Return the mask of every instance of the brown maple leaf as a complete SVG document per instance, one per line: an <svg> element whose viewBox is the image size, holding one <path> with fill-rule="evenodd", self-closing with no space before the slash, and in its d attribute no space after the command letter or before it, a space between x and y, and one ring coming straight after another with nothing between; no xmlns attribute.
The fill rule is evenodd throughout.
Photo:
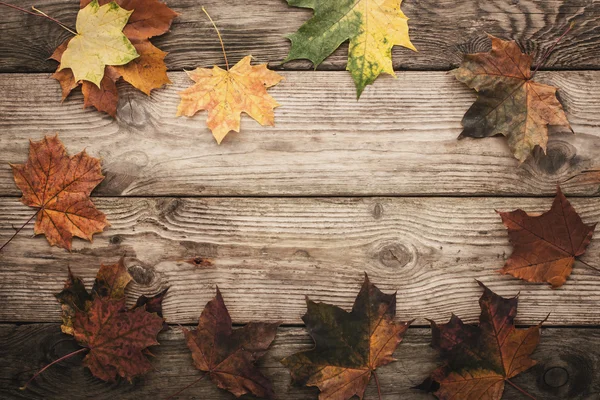
<svg viewBox="0 0 600 400"><path fill-rule="evenodd" d="M104 76L99 87L88 81L76 82L70 69L57 70L52 76L61 84L63 101L81 82L84 99L84 107L94 106L98 110L115 117L118 100L118 95L116 82L121 78L148 95L153 90L171 82L166 74L167 70L164 59L167 54L156 47L148 40L152 37L162 35L168 31L174 18L179 15L158 0L116 0L117 4L124 9L133 11L123 32L135 48L139 56L125 65L117 66L106 66ZM57 48L50 58L60 62L70 38ZM92 0L81 0L80 7L84 9ZM113 0L98 0L100 6L110 3Z"/></svg>
<svg viewBox="0 0 600 400"><path fill-rule="evenodd" d="M258 369L254 364L268 349L276 334L279 323L250 322L242 328L233 330L231 318L225 305L221 293L217 287L217 295L205 307L200 317L196 331L183 330L187 344L192 353L193 363L196 368L205 372L218 387L229 391L238 397L246 393L251 393L259 397L274 398L272 383Z"/></svg>
<svg viewBox="0 0 600 400"><path fill-rule="evenodd" d="M393 361L392 355L402 339L411 322L400 322L394 321L396 309L396 294L386 295L370 282L365 273L365 280L351 312L347 312L339 307L323 303L316 303L307 299L307 313L302 317L307 329L315 342L315 349L297 353L281 361L290 370L293 381L297 384L318 387L321 391L319 399L338 400L347 400L355 395L362 399L369 380L377 368Z"/></svg>
<svg viewBox="0 0 600 400"><path fill-rule="evenodd" d="M538 216L531 216L521 209L511 212L500 212L501 219L508 230L510 241L513 246L513 252L501 272L531 282L548 282L555 288L563 285L570 274L576 257L583 255L591 240L596 225L586 225L566 198L558 186L557 193L550 210Z"/></svg>
<svg viewBox="0 0 600 400"><path fill-rule="evenodd" d="M532 367L537 362L530 357L539 343L541 324L525 329L516 329L514 324L518 303L518 298L506 299L495 294L480 282L478 282L485 291L479 301L481 311L479 327L465 324L454 314L448 323L439 325L432 321L432 347L439 351L446 364L433 371L429 378L415 388L434 393L441 400L459 399L468 400L501 400L506 382L522 391L510 379Z"/></svg>
<svg viewBox="0 0 600 400"><path fill-rule="evenodd" d="M64 333L71 334L84 348L89 350L83 364L88 367L95 376L106 381L113 381L118 375L131 381L136 376L150 371L152 367L146 356L148 347L158 344L156 340L157 334L166 327L162 314L162 302L168 288L152 297L141 296L130 310L125 307L125 289L132 279L121 257L118 263L110 265L101 265L96 277L91 293L87 292L82 280L73 276L71 270L63 290L55 296L61 305L63 323L61 328Z"/></svg>
<svg viewBox="0 0 600 400"><path fill-rule="evenodd" d="M15 181L23 194L20 202L38 209L34 230L35 235L44 234L50 244L71 250L73 235L91 241L93 234L103 231L108 224L105 215L96 209L90 198L90 193L104 178L101 171L100 160L87 155L85 150L70 157L56 134L37 142L30 141L30 152L26 164L11 164Z"/></svg>
<svg viewBox="0 0 600 400"><path fill-rule="evenodd" d="M159 344L156 337L163 328L164 319L154 313L150 313L143 307L128 310L125 306L125 299L119 300L112 300L108 298L96 297L87 312L77 312L73 321L73 330L75 339L83 346L90 350L82 362L88 367L94 376L106 381L113 381L118 375L131 381L134 377L151 371L152 367L144 352L147 347Z"/></svg>
<svg viewBox="0 0 600 400"><path fill-rule="evenodd" d="M536 146L540 146L545 152L548 139L548 125L570 127L562 106L556 96L557 88L533 81L532 67L532 56L522 53L517 43L513 41L505 41L489 35L492 42L492 51L485 53L467 54L459 68L451 71L457 79L478 92L477 100L467 112L462 121L464 129L459 138L468 137L479 138L493 136L501 134L507 137L509 146L515 157L522 163L528 157Z"/></svg>

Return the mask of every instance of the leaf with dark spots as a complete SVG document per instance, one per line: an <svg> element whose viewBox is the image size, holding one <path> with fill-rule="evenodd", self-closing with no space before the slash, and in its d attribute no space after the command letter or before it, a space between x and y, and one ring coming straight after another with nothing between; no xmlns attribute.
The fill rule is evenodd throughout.
<svg viewBox="0 0 600 400"><path fill-rule="evenodd" d="M217 294L205 307L200 317L196 331L183 330L187 344L192 353L193 363L196 368L205 372L218 387L229 391L238 397L247 393L251 393L257 396L271 399L275 397L270 380L263 375L254 364L268 349L275 337L279 323L272 323L250 322L242 328L233 330L232 321L218 287Z"/></svg>
<svg viewBox="0 0 600 400"><path fill-rule="evenodd" d="M302 318L315 343L314 349L297 353L281 361L290 371L294 383L309 386L316 386L321 390L319 399L345 400L357 395L361 400L368 383L377 368L393 361L392 355L401 341L411 322L400 322L394 321L396 310L396 294L386 295L370 282L365 273L365 280L350 313L336 306L323 303L316 303L307 299L307 312Z"/></svg>
<svg viewBox="0 0 600 400"><path fill-rule="evenodd" d="M145 348L158 344L157 336L163 327L164 319L155 313L150 313L143 307L127 310L125 306L125 299L115 300L108 298L96 297L87 312L77 312L73 322L74 337L81 345L90 349L83 362L91 371L94 376L106 381L113 381L118 375L131 381L136 376L152 371L152 365L144 353Z"/></svg>
<svg viewBox="0 0 600 400"><path fill-rule="evenodd" d="M531 69L533 57L522 53L517 43L513 41L505 41L490 35L493 49L489 52L466 55L460 67L451 72L457 79L478 92L477 100L467 112L462 121L464 129L459 138L466 137L483 138L502 134L507 137L509 146L515 157L521 162L527 159L537 145L545 151L548 140L548 125L561 126L571 129L563 108L556 95L557 88L534 81Z"/></svg>
<svg viewBox="0 0 600 400"><path fill-rule="evenodd" d="M510 212L500 212L501 219L508 230L510 241L513 246L513 252L501 272L531 282L548 282L555 288L562 286L571 273L575 259L584 254L591 240L596 224L590 225L585 224L562 192L558 186L556 196L550 210L538 216L531 216L521 209Z"/></svg>
<svg viewBox="0 0 600 400"><path fill-rule="evenodd" d="M453 315L448 323L439 325L432 321L432 347L438 351L445 364L433 371L429 377L416 388L435 394L441 400L459 399L468 400L500 400L504 390L505 383L516 386L510 379L531 368L537 362L530 357L539 343L541 324L525 329L515 329L514 320L517 314L518 298L507 299L497 295L479 282L484 291L479 301L481 312L479 326L464 324L459 318Z"/></svg>

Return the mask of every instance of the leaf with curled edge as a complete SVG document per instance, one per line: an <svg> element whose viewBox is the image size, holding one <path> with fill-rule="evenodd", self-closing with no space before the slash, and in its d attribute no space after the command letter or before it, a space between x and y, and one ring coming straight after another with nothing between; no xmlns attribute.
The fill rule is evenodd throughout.
<svg viewBox="0 0 600 400"><path fill-rule="evenodd" d="M584 254L592 238L596 225L586 225L559 188L557 186L557 193L550 210L540 215L529 215L521 209L510 212L499 212L503 222L508 230L510 241L513 246L513 252L500 272L531 282L546 282L551 284L554 288L562 286L571 272L576 258Z"/></svg>
<svg viewBox="0 0 600 400"><path fill-rule="evenodd" d="M103 79L99 87L87 81L77 82L69 69L58 70L52 76L60 83L62 90L62 100L64 101L73 89L81 83L84 97L84 107L91 106L116 118L118 99L116 82L121 78L148 95L153 90L171 82L167 75L167 68L163 60L167 54L156 47L148 40L152 37L167 33L173 21L178 14L158 0L116 0L116 4L126 10L133 11L122 32L132 44L139 56L126 64L118 66L106 66ZM71 39L68 39L57 48L50 58L60 62L65 49ZM80 6L84 9L92 0L81 0ZM111 0L98 0L99 5L109 4Z"/></svg>
<svg viewBox="0 0 600 400"><path fill-rule="evenodd" d="M438 350L445 364L432 372L430 376L416 388L432 393L442 400L458 399L471 400L500 400L506 383L516 386L510 379L534 366L537 362L530 357L539 343L541 323L527 329L516 329L514 322L517 312L518 301L516 297L507 299L497 295L480 282L477 283L485 290L479 301L481 309L480 321L478 326L464 324L457 316L453 315L448 323L439 325L432 321L432 347Z"/></svg>
<svg viewBox="0 0 600 400"><path fill-rule="evenodd" d="M251 393L258 397L271 399L275 397L270 380L263 375L255 365L256 361L264 355L275 337L279 323L250 322L242 328L233 330L231 318L225 305L221 293L217 287L216 297L207 303L200 317L196 331L183 330L187 344L192 353L193 363L196 368L207 373L210 378L219 388L227 390L238 397L247 393Z"/></svg>
<svg viewBox="0 0 600 400"><path fill-rule="evenodd" d="M386 295L370 282L365 273L365 279L351 312L347 312L339 307L323 303L316 303L307 299L307 312L302 318L315 343L314 349L297 353L281 361L289 369L294 383L309 386L317 386L321 391L319 399L346 400L356 395L361 400L372 375L378 367L388 364L394 360L392 356L402 339L411 322L400 322L394 321L396 310L396 294Z"/></svg>
<svg viewBox="0 0 600 400"><path fill-rule="evenodd" d="M531 69L533 57L523 53L515 41L504 41L488 34L492 42L492 50L489 52L466 55L460 67L451 72L461 82L478 92L478 98L465 115L462 121L464 129L458 138L468 137L479 138L501 135L507 136L509 146L514 156L521 162L525 161L537 145L545 151L548 140L548 125L561 126L571 129L563 108L556 96L557 88L534 81Z"/></svg>
<svg viewBox="0 0 600 400"><path fill-rule="evenodd" d="M95 233L102 232L108 223L104 214L96 209L90 198L91 191L104 180L99 159L89 156L85 150L73 156L69 156L58 135L45 137L39 142L30 141L29 158L25 164L11 164L14 178L17 185L22 192L21 203L38 209L34 230L35 235L44 234L51 245L71 250L74 236L90 241Z"/></svg>

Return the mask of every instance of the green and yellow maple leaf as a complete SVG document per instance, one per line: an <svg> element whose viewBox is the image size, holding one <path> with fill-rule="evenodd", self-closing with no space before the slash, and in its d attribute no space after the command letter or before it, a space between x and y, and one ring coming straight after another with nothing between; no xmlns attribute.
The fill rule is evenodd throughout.
<svg viewBox="0 0 600 400"><path fill-rule="evenodd" d="M105 66L110 65L114 66L125 65L139 56L134 46L123 33L123 29L127 23L133 11L127 11L114 2L100 6L97 0L95 0L79 11L76 23L77 35L69 41L67 48L62 55L61 64L58 71L68 68L72 70L76 82L83 80L93 82L98 88L104 76Z"/></svg>
<svg viewBox="0 0 600 400"><path fill-rule="evenodd" d="M392 47L398 45L417 51L409 39L408 19L401 10L401 0L287 0L290 6L314 9L314 16L295 33L287 36L291 41L290 53L284 62L299 59L309 59L316 67L339 47L345 40L350 40L347 70L351 73L357 88L357 98L361 95L366 85L372 84L382 72L395 76L391 56Z"/></svg>

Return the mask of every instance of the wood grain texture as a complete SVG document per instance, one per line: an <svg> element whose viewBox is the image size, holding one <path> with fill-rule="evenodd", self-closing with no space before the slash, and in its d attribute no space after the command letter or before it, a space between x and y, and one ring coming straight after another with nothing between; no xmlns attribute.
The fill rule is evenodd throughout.
<svg viewBox="0 0 600 400"><path fill-rule="evenodd" d="M83 110L81 95L77 93L61 105L58 84L45 74L0 74L0 133L0 196L19 196L8 163L25 163L30 139L38 140L45 134L57 132L71 153L86 148L89 154L102 158L106 179L94 193L101 196L215 196L444 195L553 195L557 182L570 195L599 195L600 188L600 72L582 72L546 72L538 74L539 80L557 86L575 133L553 130L546 155L539 151L520 167L510 152L505 138L469 139L458 140L463 115L476 98L473 92L445 72L403 72L396 79L384 77L366 91L357 103L351 76L344 72L286 72L284 81L269 91L283 106L276 109L276 127L262 127L247 116L243 117L241 134L230 133L221 146L217 145L206 125L206 112L191 118L175 118L179 91L191 83L183 73L170 73L174 84L148 97L126 85L120 85L121 98L117 121L92 109Z"/></svg>
<svg viewBox="0 0 600 400"><path fill-rule="evenodd" d="M71 337L61 333L58 324L36 324L19 326L6 324L0 326L0 383L0 396L4 399L80 399L92 397L96 399L116 399L165 398L200 377L202 373L193 369L191 357L178 327L159 335L161 345L152 349L156 371L138 379L132 385L125 381L108 384L95 378L80 365L82 357L76 356L50 368L24 391L17 390L38 369L52 361L78 348ZM596 399L600 388L600 357L596 350L600 344L600 331L593 329L567 329L545 328L542 333L540 344L533 356L538 362L536 366L515 378L512 381L539 399L552 400L584 399L589 400ZM435 398L410 388L421 382L440 362L435 351L429 347L430 329L410 329L395 354L399 361L377 369L384 399L426 400ZM280 328L277 337L270 349L259 363L262 372L272 380L276 394L282 399L296 400L317 399L316 389L291 386L288 372L278 360L295 352L311 348L312 341L302 328ZM236 399L233 395L219 389L208 380L203 380L176 398L181 399ZM524 396L507 384L503 400L521 400ZM365 399L376 399L378 394L372 381L365 395ZM254 398L246 395L244 399Z"/></svg>
<svg viewBox="0 0 600 400"><path fill-rule="evenodd" d="M393 52L394 68L399 69L448 69L457 65L465 52L485 51L489 45L484 32L502 37L516 39L527 51L540 57L568 27L571 22L576 23L573 31L560 43L547 63L546 67L566 69L597 69L600 65L600 0L466 0L459 3L453 0L405 0L401 7L409 18L410 34L418 53L396 46ZM230 60L234 62L251 53L259 62L269 62L272 67L280 67L289 49L289 42L284 36L297 30L312 14L311 10L289 7L284 0L260 0L242 3L234 0L207 0L202 3L214 18L221 30ZM56 63L47 60L53 50L70 35L56 24L13 10L3 8L0 72L47 72L56 69ZM155 39L154 43L169 54L166 60L171 71L224 63L218 40L210 23L195 0L168 0L167 4L181 14L173 24L171 32ZM77 0L40 0L35 3L38 8L69 25L74 26L78 7ZM347 58L347 43L343 45L319 67L340 70L345 69ZM285 69L311 69L312 65L304 60L286 64Z"/></svg>
<svg viewBox="0 0 600 400"><path fill-rule="evenodd" d="M171 287L164 303L166 317L170 323L193 323L206 302L213 296L217 284L225 294L236 323L244 323L252 319L299 324L305 311L305 297L350 308L367 271L373 283L386 292L398 291L398 316L403 319L417 318L417 324L427 324L425 318L444 320L453 312L471 322L478 318L481 291L474 279L480 280L503 296L520 295L518 323L534 325L551 313L547 325L600 325L600 274L578 263L564 287L553 291L549 285L529 284L497 272L511 252L506 230L495 210L506 211L521 207L529 212L539 212L550 208L551 199L487 198L213 198L206 199L140 198L100 198L95 200L98 209L106 213L111 226L103 234L95 235L93 244L75 239L72 253L50 247L44 237L31 238L32 228L28 227L0 253L0 322L55 322L60 320L59 307L53 296L61 289L69 267L90 286L101 263L114 263L123 254L135 281L131 286L131 299ZM12 198L0 200L0 242L4 243L18 226L28 219L33 211ZM587 224L600 221L600 204L597 199L576 198L572 203ZM582 260L600 267L600 241L593 240ZM212 260L210 265L195 266L184 261L197 257Z"/></svg>

